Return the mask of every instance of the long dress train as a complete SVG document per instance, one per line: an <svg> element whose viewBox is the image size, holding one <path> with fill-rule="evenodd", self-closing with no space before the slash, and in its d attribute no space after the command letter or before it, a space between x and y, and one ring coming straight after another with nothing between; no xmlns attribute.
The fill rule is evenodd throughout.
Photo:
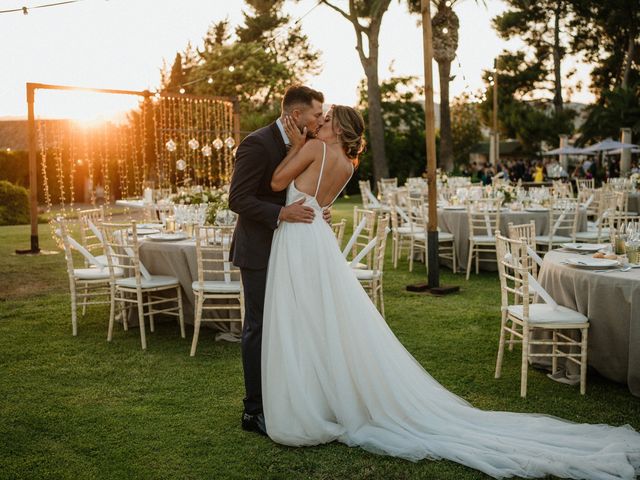
<svg viewBox="0 0 640 480"><path fill-rule="evenodd" d="M550 475L579 479L633 479L640 471L640 435L629 426L616 427L574 423L550 416L479 410L446 389L427 373L396 338L361 286L340 252L331 229L323 220L317 198L298 191L292 182L287 191L287 204L306 197L305 203L318 211L312 224L285 223L278 228L274 236L268 270L262 345L262 387L265 419L269 437L279 443L292 446L305 446L337 441L378 453L416 461L423 459L448 459L479 470L497 478L516 476L529 478Z"/></svg>

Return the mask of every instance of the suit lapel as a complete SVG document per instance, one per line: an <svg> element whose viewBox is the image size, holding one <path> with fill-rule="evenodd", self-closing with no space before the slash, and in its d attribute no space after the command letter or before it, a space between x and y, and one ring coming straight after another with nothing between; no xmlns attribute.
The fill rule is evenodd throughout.
<svg viewBox="0 0 640 480"><path fill-rule="evenodd" d="M283 139L279 129L275 121L269 125L271 131L273 135L277 145L281 153L281 161L286 155L286 147Z"/></svg>

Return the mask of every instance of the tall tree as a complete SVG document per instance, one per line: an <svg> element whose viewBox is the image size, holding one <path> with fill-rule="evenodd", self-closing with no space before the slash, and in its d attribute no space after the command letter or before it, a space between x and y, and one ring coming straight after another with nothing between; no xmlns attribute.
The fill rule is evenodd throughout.
<svg viewBox="0 0 640 480"><path fill-rule="evenodd" d="M468 163L470 154L473 148L478 142L482 141L482 122L477 102L473 102L468 94L463 94L453 100L451 110L453 151L454 153L455 167L459 168Z"/></svg>
<svg viewBox="0 0 640 480"><path fill-rule="evenodd" d="M499 130L505 137L517 139L531 156L537 155L543 142L554 145L559 144L558 134L572 134L575 111L571 109L564 109L557 113L548 100L536 99L532 94L546 77L547 71L538 58L528 59L524 51L515 53L505 52L498 58L499 70L498 92ZM493 111L493 87L487 89L487 97L479 106L484 123L490 124ZM485 85L489 88L494 72L488 70L483 73Z"/></svg>
<svg viewBox="0 0 640 480"><path fill-rule="evenodd" d="M211 25L205 35L202 49L194 50L189 44L181 56L180 62L175 61L172 70L176 70L176 80L169 83L172 88L183 86L188 93L240 97L241 109L246 113L265 113L270 117L275 114L275 108L280 96L287 86L319 71L319 53L310 47L307 36L302 34L300 25L287 28L291 21L290 16L280 13L284 0L246 0L248 8L243 12L244 22L235 29L234 36L230 31L230 22L226 19Z"/></svg>
<svg viewBox="0 0 640 480"><path fill-rule="evenodd" d="M508 40L515 38L520 38L528 48L528 52L534 57L535 61L545 72L545 78L536 87L551 91L553 98L553 103L556 113L562 112L563 106L562 79L570 77L569 73L563 76L561 68L562 61L568 51L563 41L569 27L569 17L572 13L571 2L564 0L507 0L508 9L493 19L493 27L503 39Z"/></svg>
<svg viewBox="0 0 640 480"><path fill-rule="evenodd" d="M640 79L640 6L637 0L569 0L575 13L571 24L575 31L572 41L573 51L584 54L584 60L595 66L591 73L591 89L600 98L604 93L617 87L632 88Z"/></svg>
<svg viewBox="0 0 640 480"><path fill-rule="evenodd" d="M382 112L382 100L378 69L379 47L379 35L383 17L390 4L391 0L349 0L347 9L342 8L327 0L321 0L321 3L326 5L341 15L352 24L356 35L356 48L365 73L367 84L368 112L368 126L372 156L374 183L381 178L388 177L389 169L385 151L385 130Z"/></svg>

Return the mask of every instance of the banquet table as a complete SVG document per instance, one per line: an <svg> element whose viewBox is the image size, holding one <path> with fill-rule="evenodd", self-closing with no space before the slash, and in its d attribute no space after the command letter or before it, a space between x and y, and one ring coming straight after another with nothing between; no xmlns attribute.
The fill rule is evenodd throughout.
<svg viewBox="0 0 640 480"><path fill-rule="evenodd" d="M461 267L466 268L468 256L469 240L468 216L466 208L462 209L449 209L445 208L438 209L438 219L439 227L444 231L454 234L459 263ZM537 235L544 235L549 233L549 217L548 212L532 211L519 211L503 210L501 213L500 226L500 230L503 235L507 235L509 222L515 225L528 223L532 220L535 222ZM579 212L578 223L578 231L585 231L587 228L587 216L586 209L581 208ZM489 262L481 262L481 268L486 269L497 270L497 265ZM570 236L570 232L562 232L561 230L560 235L566 234Z"/></svg>
<svg viewBox="0 0 640 480"><path fill-rule="evenodd" d="M588 363L605 377L614 381L627 384L629 389L634 396L640 396L640 267L626 272L597 273L590 269L579 269L560 262L579 254L554 250L545 255L539 277L540 283L558 304L574 309L587 316L590 323L588 342Z"/></svg>
<svg viewBox="0 0 640 480"><path fill-rule="evenodd" d="M192 288L192 282L197 280L198 274L195 240L191 239L179 241L162 242L145 239L140 242L140 259L142 263L152 275L169 275L178 278L183 291L183 308L185 323L194 324L194 317L195 298ZM219 318L220 322L213 323L216 329L225 332L239 333L240 325L238 321L229 322L228 318L239 318L237 312L206 310L202 313L205 318ZM240 280L232 276L231 280Z"/></svg>

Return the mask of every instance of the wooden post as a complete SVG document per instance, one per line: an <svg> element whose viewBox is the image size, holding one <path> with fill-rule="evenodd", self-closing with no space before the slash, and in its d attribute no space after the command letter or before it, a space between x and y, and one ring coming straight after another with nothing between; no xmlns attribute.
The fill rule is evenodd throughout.
<svg viewBox="0 0 640 480"><path fill-rule="evenodd" d="M34 105L35 97L35 89L33 84L27 82L26 86L28 113L28 121L27 125L28 131L29 169L30 208L31 237L30 238L30 253L40 253L38 233L38 207L37 164L37 156L36 133Z"/></svg>
<svg viewBox="0 0 640 480"><path fill-rule="evenodd" d="M436 165L435 118L433 96L433 82L432 63L433 59L432 30L430 10L430 0L421 0L421 7L423 31L423 52L425 87L425 115L428 197L428 230L427 234L428 266L428 285L430 289L439 288L438 236L437 190L436 181Z"/></svg>

